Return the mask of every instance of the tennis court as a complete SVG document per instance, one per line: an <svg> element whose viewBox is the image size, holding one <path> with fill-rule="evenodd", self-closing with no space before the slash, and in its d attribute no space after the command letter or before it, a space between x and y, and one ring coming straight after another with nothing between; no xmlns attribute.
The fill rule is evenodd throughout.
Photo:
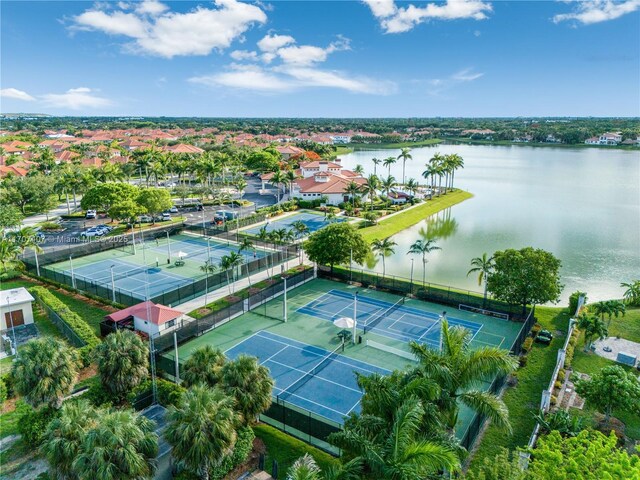
<svg viewBox="0 0 640 480"><path fill-rule="evenodd" d="M223 257L228 255L232 252L238 253L244 257L245 262L266 256L267 252L263 249L253 248L240 251L238 244L232 243L222 242L212 238L199 237L186 235L176 235L168 241L166 240L159 241L151 250L155 253L167 256L171 254L172 258L192 259L192 260L203 263L209 259L212 264L218 265Z"/></svg>
<svg viewBox="0 0 640 480"><path fill-rule="evenodd" d="M357 384L355 372L366 375L375 373L388 374L389 371L361 361L341 355L339 349L331 352L319 347L306 344L266 331L260 331L239 343L225 352L228 358L234 359L243 354L257 357L261 364L268 367L275 382L274 395L281 399L333 421L342 424L345 416L352 412L359 412L362 393Z"/></svg>
<svg viewBox="0 0 640 480"><path fill-rule="evenodd" d="M308 212L297 212L282 218L269 221L241 231L241 233L257 236L263 227L269 232L281 229L290 230L295 222L300 221L307 226L309 233L313 233L331 223L342 222L349 220L345 217L334 217L330 222L322 213Z"/></svg>
<svg viewBox="0 0 640 480"><path fill-rule="evenodd" d="M192 279L168 272L156 267L144 267L118 259L104 260L74 268L73 275L76 280L80 279L111 286L111 271L113 266L113 283L115 287L129 292L137 298L142 299L151 298L168 289L174 289L191 283ZM72 272L70 266L63 272L72 277Z"/></svg>
<svg viewBox="0 0 640 480"><path fill-rule="evenodd" d="M362 329L364 333L371 332L404 342L415 341L438 348L440 340L440 319L442 312L438 313L413 308L405 305L403 298L394 303L359 295L357 302L357 326ZM338 290L331 290L297 310L301 313L315 316L332 322L340 317L346 316L353 317L354 307L354 294ZM469 330L473 335L472 339L481 331L482 325L478 323L457 318L447 313L446 317L450 326L458 326Z"/></svg>

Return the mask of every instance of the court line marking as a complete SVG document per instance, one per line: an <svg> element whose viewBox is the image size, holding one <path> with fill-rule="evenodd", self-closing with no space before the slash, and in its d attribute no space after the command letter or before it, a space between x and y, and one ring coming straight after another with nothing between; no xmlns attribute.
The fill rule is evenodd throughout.
<svg viewBox="0 0 640 480"><path fill-rule="evenodd" d="M315 405L323 409L331 411L339 414L342 416L347 416L344 412L336 410L332 408L314 401L305 397L295 394L297 393L288 394L285 392L281 391L280 393L273 396L280 397L284 392L288 398L293 396L306 401ZM311 412L328 419L335 422L336 421L327 417L327 416L317 412ZM301 408L305 408L298 404L297 406ZM289 403L294 403L293 401ZM339 421L335 423L340 423Z"/></svg>
<svg viewBox="0 0 640 480"><path fill-rule="evenodd" d="M288 385L283 389L283 393L288 391L286 390L296 383L312 371L315 366L308 370L302 370L299 368L293 367L292 365L283 363L273 359L268 362L290 369L287 371L293 371L298 372L303 374ZM355 389L346 385L321 376L318 374L312 374L310 376L332 384L343 389L359 393L362 394L361 390ZM266 361L261 363L263 364L267 362Z"/></svg>
<svg viewBox="0 0 640 480"><path fill-rule="evenodd" d="M323 348L297 341L269 331L262 330L257 333L257 336L275 341L298 349L303 350L301 347L275 339L269 337L273 336L296 342L311 348L324 351L324 355L316 352L310 352L318 356L325 356L330 352ZM358 359L354 359L342 355L338 355L342 358L371 367L375 370L370 370L339 360L333 360L335 361L349 366L352 368L357 368L372 373L383 373L390 372L386 369Z"/></svg>

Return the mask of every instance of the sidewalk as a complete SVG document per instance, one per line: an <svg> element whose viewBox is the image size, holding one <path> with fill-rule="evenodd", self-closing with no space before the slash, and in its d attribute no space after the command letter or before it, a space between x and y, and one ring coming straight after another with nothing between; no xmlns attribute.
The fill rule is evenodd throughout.
<svg viewBox="0 0 640 480"><path fill-rule="evenodd" d="M204 307L206 304L225 297L229 294L229 289L227 285L224 286L208 293L206 296L204 295L179 305L171 307L184 313L188 313L196 309ZM273 270L270 268L258 273L251 275L251 286L272 276L271 274L278 274L282 271L279 264ZM243 289L249 286L249 279L245 277L236 281L233 288L235 292ZM284 263L286 270L299 264L299 259L295 258ZM303 264L312 265L307 260L303 257Z"/></svg>
<svg viewBox="0 0 640 480"><path fill-rule="evenodd" d="M28 227L49 220L50 221L59 216L68 214L67 204L66 201L57 207L53 209L48 212L48 219L47 218L47 214L39 214L26 217L23 219L22 224L23 227ZM73 200L70 200L71 213L74 211ZM78 206L80 201L81 197L80 195L77 196Z"/></svg>

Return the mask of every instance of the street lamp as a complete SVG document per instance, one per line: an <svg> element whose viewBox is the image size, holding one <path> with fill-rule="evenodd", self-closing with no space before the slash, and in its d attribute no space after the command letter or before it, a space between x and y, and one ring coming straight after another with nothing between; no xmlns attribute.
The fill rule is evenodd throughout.
<svg viewBox="0 0 640 480"><path fill-rule="evenodd" d="M73 265L72 260L72 255L69 256L69 257L72 285L73 288L76 289L76 283Z"/></svg>
<svg viewBox="0 0 640 480"><path fill-rule="evenodd" d="M411 258L410 280L410 292L412 296L413 294L413 281L414 263L414 258Z"/></svg>
<svg viewBox="0 0 640 480"><path fill-rule="evenodd" d="M287 316L287 276L284 272L284 265L282 265L281 268L281 277L283 278L284 282L284 292L283 313L283 319L285 323L286 323L288 319Z"/></svg>
<svg viewBox="0 0 640 480"><path fill-rule="evenodd" d="M168 264L171 264L171 249L170 244L169 231L166 232L167 238L168 257Z"/></svg>
<svg viewBox="0 0 640 480"><path fill-rule="evenodd" d="M115 291L114 274L113 267L114 269L115 265L111 265L110 268L111 280L112 300L115 304L116 300Z"/></svg>
<svg viewBox="0 0 640 480"><path fill-rule="evenodd" d="M352 340L353 344L356 344L356 339L357 331L356 333L357 323L357 308L358 292L356 291L354 295L353 319L354 321L352 335Z"/></svg>

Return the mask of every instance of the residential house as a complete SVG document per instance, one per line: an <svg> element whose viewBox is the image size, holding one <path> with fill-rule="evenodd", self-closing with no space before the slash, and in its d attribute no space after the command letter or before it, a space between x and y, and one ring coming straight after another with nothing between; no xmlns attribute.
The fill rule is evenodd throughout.
<svg viewBox="0 0 640 480"><path fill-rule="evenodd" d="M0 332L4 332L14 327L32 324L34 323L32 308L33 296L23 287L0 291Z"/></svg>
<svg viewBox="0 0 640 480"><path fill-rule="evenodd" d="M612 133L608 132L599 136L599 144L604 145L615 145L619 144L622 140L622 135L619 133Z"/></svg>

